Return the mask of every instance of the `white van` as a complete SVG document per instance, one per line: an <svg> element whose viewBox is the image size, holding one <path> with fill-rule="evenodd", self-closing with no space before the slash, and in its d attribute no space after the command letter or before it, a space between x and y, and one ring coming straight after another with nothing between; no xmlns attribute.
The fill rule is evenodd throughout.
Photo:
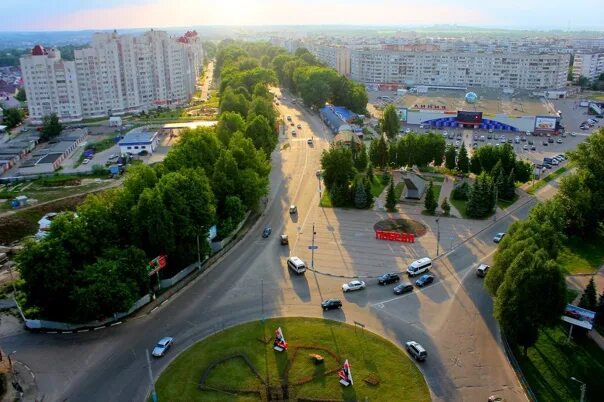
<svg viewBox="0 0 604 402"><path fill-rule="evenodd" d="M432 260L427 257L415 261L411 263L408 267L407 272L408 276L415 276L423 273L427 271L431 268L432 264Z"/></svg>
<svg viewBox="0 0 604 402"><path fill-rule="evenodd" d="M298 274L302 274L306 271L306 267L304 262L299 258L295 256L288 258L287 263L288 267Z"/></svg>

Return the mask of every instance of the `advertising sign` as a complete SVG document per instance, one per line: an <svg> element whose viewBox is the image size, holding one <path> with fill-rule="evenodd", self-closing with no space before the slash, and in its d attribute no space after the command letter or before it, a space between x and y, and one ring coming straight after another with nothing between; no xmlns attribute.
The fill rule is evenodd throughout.
<svg viewBox="0 0 604 402"><path fill-rule="evenodd" d="M470 124L480 124L482 121L483 116L482 112L459 111L457 113L457 121L461 123Z"/></svg>
<svg viewBox="0 0 604 402"><path fill-rule="evenodd" d="M547 116L536 116L535 121L535 130L540 131L555 131L556 129L557 117Z"/></svg>
<svg viewBox="0 0 604 402"><path fill-rule="evenodd" d="M571 324L579 326L586 329L591 330L593 327L595 319L595 312L588 310L569 304L568 304L565 309L562 316L562 320Z"/></svg>

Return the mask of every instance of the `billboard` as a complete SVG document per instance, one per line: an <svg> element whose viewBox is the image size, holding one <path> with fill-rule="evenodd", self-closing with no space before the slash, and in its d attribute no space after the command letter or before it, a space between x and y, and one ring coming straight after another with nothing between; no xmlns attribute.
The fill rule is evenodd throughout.
<svg viewBox="0 0 604 402"><path fill-rule="evenodd" d="M480 124L482 121L482 112L474 112L462 111L458 111L457 114L457 121L464 124Z"/></svg>
<svg viewBox="0 0 604 402"><path fill-rule="evenodd" d="M557 117L547 116L536 116L535 121L535 130L538 131L550 131L552 132L556 130L556 126L558 119Z"/></svg>
<svg viewBox="0 0 604 402"><path fill-rule="evenodd" d="M591 330L593 327L595 319L595 312L588 310L569 304L565 308L562 316L562 320L571 324L579 326L586 329Z"/></svg>

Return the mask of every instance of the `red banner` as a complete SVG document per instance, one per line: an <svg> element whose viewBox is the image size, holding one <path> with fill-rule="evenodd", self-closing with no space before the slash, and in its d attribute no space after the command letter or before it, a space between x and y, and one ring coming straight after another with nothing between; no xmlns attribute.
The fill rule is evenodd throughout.
<svg viewBox="0 0 604 402"><path fill-rule="evenodd" d="M148 275L151 276L167 266L167 256L163 255L161 255L149 262L148 271Z"/></svg>
<svg viewBox="0 0 604 402"><path fill-rule="evenodd" d="M375 231L376 239L383 240L403 242L414 243L415 241L415 235L408 233L404 233L385 231L379 231Z"/></svg>

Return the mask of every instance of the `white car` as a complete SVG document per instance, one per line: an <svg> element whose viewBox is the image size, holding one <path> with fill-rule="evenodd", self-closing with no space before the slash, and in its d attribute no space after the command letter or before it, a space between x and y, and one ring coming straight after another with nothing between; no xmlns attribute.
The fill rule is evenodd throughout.
<svg viewBox="0 0 604 402"><path fill-rule="evenodd" d="M152 352L153 357L162 357L165 353L172 345L174 341L175 340L171 337L165 337L160 339L160 340L155 347Z"/></svg>
<svg viewBox="0 0 604 402"><path fill-rule="evenodd" d="M410 134L408 133L412 133L411 132L410 128L406 128L405 131L405 133Z"/></svg>
<svg viewBox="0 0 604 402"><path fill-rule="evenodd" d="M572 137L576 137L577 134L575 132L571 132L570 134Z"/></svg>
<svg viewBox="0 0 604 402"><path fill-rule="evenodd" d="M447 131L443 131L443 135L446 136L448 136L448 132Z"/></svg>
<svg viewBox="0 0 604 402"><path fill-rule="evenodd" d="M366 287L366 283L363 281L358 280L354 280L346 284L343 284L342 287L343 292L347 292L364 289Z"/></svg>
<svg viewBox="0 0 604 402"><path fill-rule="evenodd" d="M91 160L87 158L83 160L82 163L83 164L85 165L89 163L90 161Z"/></svg>

